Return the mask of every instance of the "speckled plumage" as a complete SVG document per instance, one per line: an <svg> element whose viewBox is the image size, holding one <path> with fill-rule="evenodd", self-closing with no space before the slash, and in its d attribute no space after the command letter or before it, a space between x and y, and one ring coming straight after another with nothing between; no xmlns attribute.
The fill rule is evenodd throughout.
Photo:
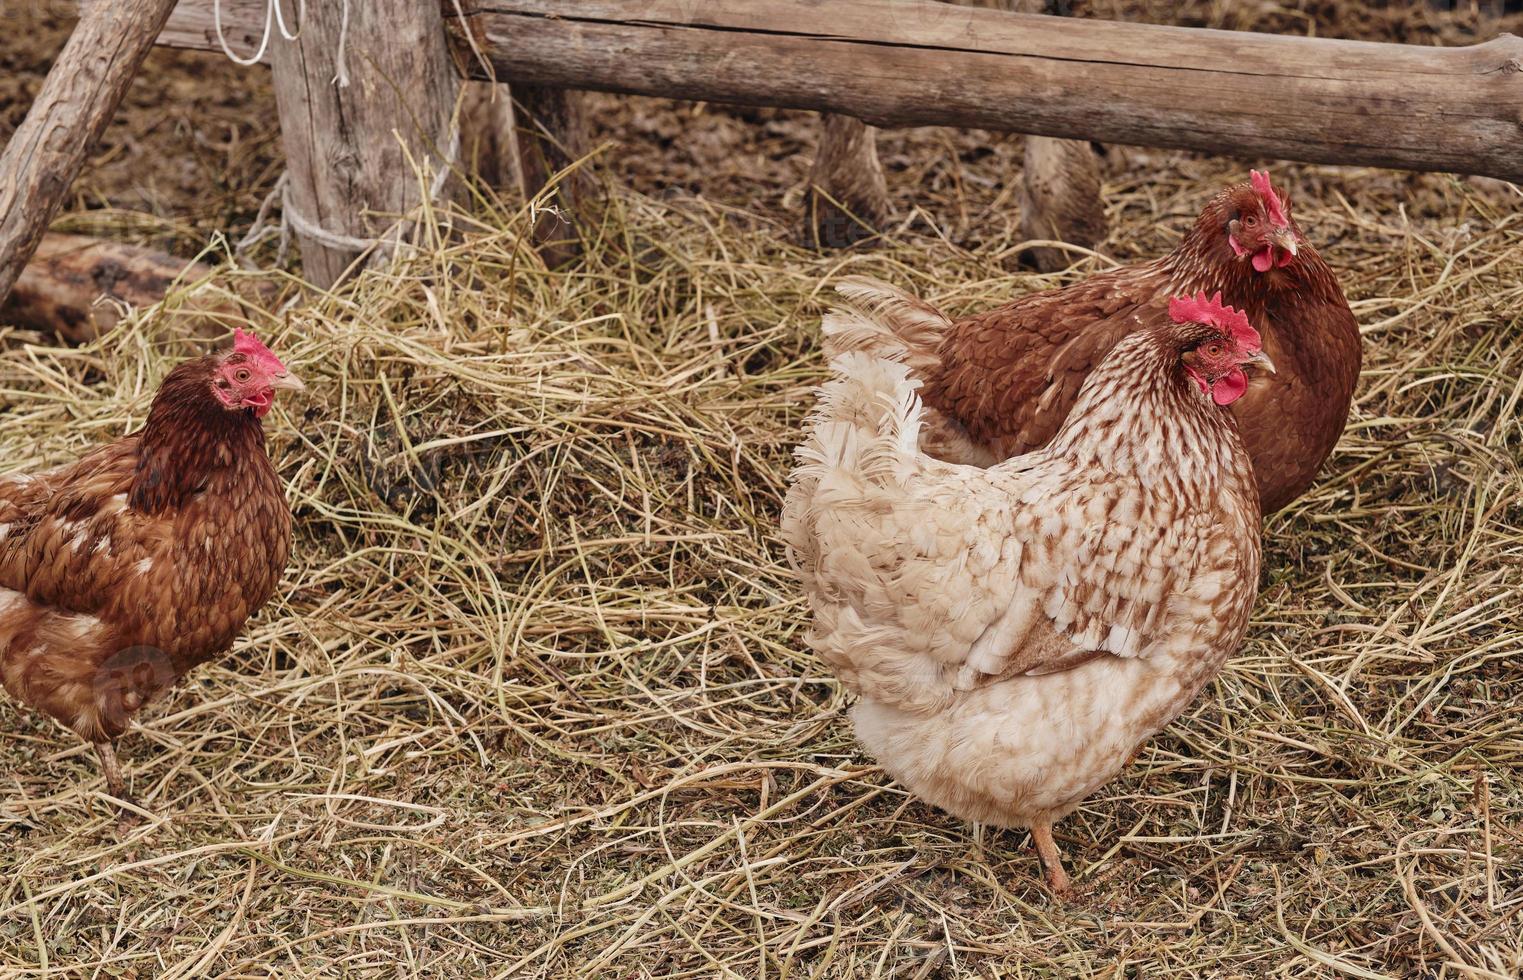
<svg viewBox="0 0 1523 980"><path fill-rule="evenodd" d="M858 350L900 358L912 366L927 407L927 449L954 461L983 464L1045 446L1066 418L1087 375L1132 328L1138 311L1174 294L1222 291L1226 303L1245 311L1264 337L1264 348L1280 367L1277 376L1258 379L1233 409L1250 456L1265 513L1278 510L1307 490L1343 431L1360 371L1361 351L1357 324L1333 273L1289 217L1290 228L1301 243L1294 262L1259 273L1229 245L1229 227L1256 207L1265 215L1262 199L1249 181L1227 188L1210 201L1178 248L1164 258L1101 273L1069 286L1023 296L999 308L955 321L894 286L855 276L839 286L853 308L827 319L826 354Z"/></svg>
<svg viewBox="0 0 1523 980"><path fill-rule="evenodd" d="M291 516L265 448L261 423L253 409L228 410L211 396L212 367L222 363L219 354L178 366L160 387L143 430L88 453L75 463L34 475L0 476L0 681L11 696L48 714L91 742L106 746L122 735L135 712L192 668L227 650L247 619L271 597L286 564L291 540Z"/></svg>
<svg viewBox="0 0 1523 980"><path fill-rule="evenodd" d="M1134 318L1128 336L1087 379L1070 418L1049 446L985 469L933 459L918 448L923 412L909 365L855 351L835 358L783 509L783 534L815 616L808 642L860 698L853 715L859 738L892 776L923 798L965 819L1043 830L1114 776L1140 744L1178 715L1241 642L1258 585L1260 517L1249 462L1230 413L1212 403L1185 375L1176 326L1158 308Z"/></svg>

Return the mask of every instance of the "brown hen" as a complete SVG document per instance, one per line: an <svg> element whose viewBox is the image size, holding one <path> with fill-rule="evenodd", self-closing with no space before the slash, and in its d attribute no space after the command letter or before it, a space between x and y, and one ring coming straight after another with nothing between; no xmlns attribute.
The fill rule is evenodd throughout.
<svg viewBox="0 0 1523 980"><path fill-rule="evenodd" d="M263 344L239 331L230 349L179 365L163 380L143 429L48 473L0 476L0 681L12 696L61 722L97 748L111 795L130 802L114 748L135 713L192 668L227 650L247 619L271 597L289 556L291 516L265 448L261 421L280 390L302 390L302 385Z"/></svg>
<svg viewBox="0 0 1523 980"><path fill-rule="evenodd" d="M1272 378L1258 379L1234 408L1266 514L1281 508L1307 490L1343 431L1361 366L1358 326L1334 274L1294 221L1288 197L1257 171L1250 181L1228 187L1209 202L1178 248L1161 259L1100 273L1070 286L1026 295L1004 306L954 322L929 305L890 285L860 277L845 278L838 288L850 301L874 312L870 318L840 320L826 338L827 355L856 350L902 359L924 383L921 393L927 408L927 449L953 460L984 465L1046 445L1066 418L1086 377L1113 347L1134 329L1136 313L1174 294L1221 291L1225 302L1248 313L1280 371Z"/></svg>

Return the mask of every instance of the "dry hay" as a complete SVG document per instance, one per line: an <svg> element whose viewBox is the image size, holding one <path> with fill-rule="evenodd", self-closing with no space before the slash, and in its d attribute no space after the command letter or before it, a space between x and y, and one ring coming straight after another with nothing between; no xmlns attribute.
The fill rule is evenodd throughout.
<svg viewBox="0 0 1523 980"><path fill-rule="evenodd" d="M525 248L522 216L500 211L459 244L437 246L262 327L314 391L271 416L272 447L298 518L298 544L283 590L225 662L203 669L147 714L125 745L138 795L164 819L118 842L92 757L41 716L0 701L5 796L0 821L0 973L31 977L46 967L129 975L331 974L594 976L1122 975L1118 963L1200 977L1277 974L1508 976L1523 968L1519 682L1523 502L1519 496L1523 225L1514 191L1441 177L1279 166L1305 225L1341 271L1367 337L1367 366L1351 427L1314 494L1269 522L1265 583L1247 645L1195 707L1058 831L1081 881L1081 899L1054 906L1021 834L976 830L909 798L853 746L842 693L798 641L805 610L782 563L774 523L792 446L820 369L815 336L824 280L847 269L900 280L958 311L1061 279L1008 273L1019 237L992 192L978 252L911 231L880 250L820 257L793 248L768 217L618 192L602 244L581 265L550 273ZM133 318L94 346L71 350L11 333L0 356L0 448L7 471L62 460L141 421L155 383L185 350L163 312ZM1240 167L1152 153L1109 184L1115 255L1155 254L1175 241L1206 194Z"/></svg>
<svg viewBox="0 0 1523 980"><path fill-rule="evenodd" d="M782 563L774 522L791 451L818 376L817 323L829 277L851 270L902 282L957 313L1094 271L1096 258L1059 277L1016 273L1016 139L917 131L884 139L904 223L884 248L821 257L794 248L782 209L798 188L766 168L723 175L762 202L743 210L618 180L603 240L579 266L548 272L525 246L522 214L478 207L473 232L259 326L313 390L270 416L271 446L298 517L298 544L282 590L225 662L204 668L147 713L123 747L136 792L162 819L119 841L93 758L49 721L0 697L0 976L857 977L1193 976L1513 977L1523 971L1523 718L1517 707L1523 640L1523 436L1516 411L1523 391L1523 220L1517 190L1442 176L1276 165L1302 222L1340 272L1366 335L1366 370L1349 430L1313 494L1268 522L1264 587L1246 646L1196 705L1058 830L1081 896L1052 904L1021 834L971 828L908 797L853 746L842 692L800 644L804 608ZM84 349L0 328L0 471L58 462L141 423L156 381L183 355L173 300ZM1118 149L1108 164L1109 254L1123 262L1169 249L1210 192L1247 164ZM793 116L760 114L760 139L791 147Z"/></svg>

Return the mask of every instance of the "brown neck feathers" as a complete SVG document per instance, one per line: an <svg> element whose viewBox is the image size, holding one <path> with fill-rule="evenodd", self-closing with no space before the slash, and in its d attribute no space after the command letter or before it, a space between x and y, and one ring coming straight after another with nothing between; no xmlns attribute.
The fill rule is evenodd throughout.
<svg viewBox="0 0 1523 980"><path fill-rule="evenodd" d="M262 425L251 410L231 411L217 401L210 388L216 357L209 357L181 364L168 375L156 396L140 438L139 461L130 492L130 504L135 510L156 514L176 507L203 490L250 452L263 449Z"/></svg>

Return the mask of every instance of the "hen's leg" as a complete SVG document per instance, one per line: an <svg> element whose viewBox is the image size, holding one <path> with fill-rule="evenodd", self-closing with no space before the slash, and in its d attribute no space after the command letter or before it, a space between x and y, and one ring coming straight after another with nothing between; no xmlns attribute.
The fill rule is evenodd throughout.
<svg viewBox="0 0 1523 980"><path fill-rule="evenodd" d="M1046 880L1052 892L1058 897L1066 895L1070 888L1070 881L1063 867L1061 855L1053 839L1050 824L1045 822L1031 826L1031 832L1034 843L1044 868Z"/></svg>
<svg viewBox="0 0 1523 980"><path fill-rule="evenodd" d="M106 779L108 793L118 799L126 799L126 785L112 742L97 742L94 746L100 761L101 767Z"/></svg>
<svg viewBox="0 0 1523 980"><path fill-rule="evenodd" d="M102 770L106 779L108 793L116 799L136 805L136 801L128 794L126 782L117 758L113 742L99 742L94 745L100 761ZM120 829L127 829L139 818L136 813L124 808L119 816L118 823Z"/></svg>

